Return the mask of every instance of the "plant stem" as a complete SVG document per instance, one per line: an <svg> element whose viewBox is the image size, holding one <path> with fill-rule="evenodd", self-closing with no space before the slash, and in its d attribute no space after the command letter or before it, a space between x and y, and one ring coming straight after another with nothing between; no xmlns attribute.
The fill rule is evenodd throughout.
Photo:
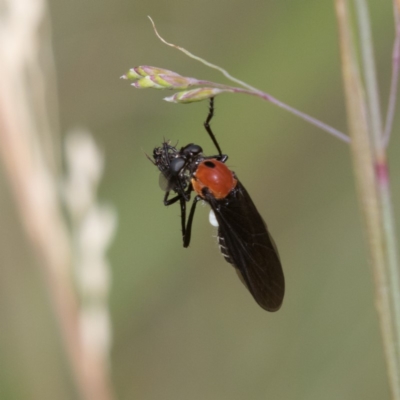
<svg viewBox="0 0 400 400"><path fill-rule="evenodd" d="M382 122L378 86L376 76L376 70L374 60L374 54L372 42L372 36L368 9L365 0L355 0L357 16L359 25L361 50L363 63L368 103L370 132L374 147L375 150L380 149L382 141Z"/></svg>
<svg viewBox="0 0 400 400"><path fill-rule="evenodd" d="M236 87L232 87L228 85L220 84L209 81L202 80L198 80L198 84L228 90L232 92L246 94L258 97L271 103L295 115L309 123L329 133L340 140L347 143L351 141L350 137L338 130L309 115L298 110L277 99L269 94L264 92L257 89L245 89Z"/></svg>
<svg viewBox="0 0 400 400"><path fill-rule="evenodd" d="M335 0L338 23L342 62L343 76L350 133L352 139L351 148L359 199L361 206L363 220L373 267L376 303L384 347L391 391L394 399L400 400L400 363L397 350L398 339L396 325L396 316L392 304L391 292L394 288L388 284L394 278L388 270L387 249L394 237L388 240L387 233L384 229L385 212L390 211L382 196L383 183L388 184L386 163L382 164L376 164L376 144L382 143L382 138L371 140L369 129L371 122L372 115L368 116L368 109L365 99L352 36L350 19L348 11L348 0ZM375 128L379 126L378 121L374 121ZM377 103L376 97L373 102Z"/></svg>
<svg viewBox="0 0 400 400"><path fill-rule="evenodd" d="M39 260L48 293L61 336L63 348L70 365L71 371L81 400L112 400L114 397L107 368L99 359L91 363L85 356L80 333L79 306L74 285L71 277L72 255L70 241L59 197L58 177L55 173L57 153L49 139L55 133L51 129L50 117L54 112L46 107L49 89L46 84L49 75L54 75L44 70L47 61L49 38L42 36L45 18L49 15L46 2L38 0L8 0L0 4L8 11L1 14L0 45L0 144L0 160L3 164L23 227ZM42 137L45 130L48 136Z"/></svg>
<svg viewBox="0 0 400 400"><path fill-rule="evenodd" d="M150 16L149 17L156 35L163 43L180 51L187 55L187 56L200 62L209 67L219 71L228 79L244 87L244 89L202 80L198 80L198 85L205 85L228 90L231 90L237 93L243 93L259 97L276 105L312 124L336 137L341 140L347 143L350 142L350 138L345 134L326 124L282 102L270 95L234 77L221 67L211 63L195 55L182 47L166 41L158 32L154 22Z"/></svg>
<svg viewBox="0 0 400 400"><path fill-rule="evenodd" d="M400 66L400 10L397 8L396 3L394 4L395 28L396 34L392 54L392 74L390 86L390 92L388 104L388 108L386 118L385 126L383 136L384 145L386 148L389 142L392 129L396 103L397 97L397 90L399 74Z"/></svg>
<svg viewBox="0 0 400 400"><path fill-rule="evenodd" d="M370 133L373 150L374 161L378 194L380 202L382 222L383 223L384 247L389 279L392 308L397 348L397 356L400 361L400 279L398 265L396 232L395 231L393 209L391 199L390 183L386 152L382 130L381 112L379 102L379 94L374 61L371 29L369 19L368 7L365 0L356 0L356 10L358 17L360 29L360 39L368 98L371 127Z"/></svg>

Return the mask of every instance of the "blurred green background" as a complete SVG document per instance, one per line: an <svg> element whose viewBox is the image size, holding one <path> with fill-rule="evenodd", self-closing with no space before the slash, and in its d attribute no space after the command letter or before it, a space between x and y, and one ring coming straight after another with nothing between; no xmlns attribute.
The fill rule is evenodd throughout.
<svg viewBox="0 0 400 400"><path fill-rule="evenodd" d="M179 206L164 207L156 168L143 156L167 138L182 145L192 142L202 145L206 153L216 153L202 126L207 113L207 102L179 106L162 101L169 92L135 90L118 78L133 66L146 64L170 69L187 76L225 82L222 76L161 43L155 36L146 15L152 15L162 36L225 68L235 76L340 129L347 132L333 1L310 0L228 1L205 1L49 0L57 70L62 134L79 125L90 129L103 150L107 161L99 198L114 205L119 214L118 231L108 255L112 265L112 288L110 308L113 322L112 377L118 399L164 400L323 399L388 399L389 393L379 329L374 305L371 269L362 231L348 146L305 122L261 100L243 95L224 95L216 99L216 114L212 125L224 152L230 155L228 163L243 182L268 225L280 251L288 288L282 309L277 313L268 313L259 308L218 251L214 229L208 224L208 207L198 207L190 249L181 248ZM3 169L0 170L0 399L77 399L76 392L64 356L38 263L20 225ZM370 2L383 109L387 103L393 33L391 1ZM390 148L394 207L399 214L400 181L395 175L400 166L398 154L400 121L397 116Z"/></svg>

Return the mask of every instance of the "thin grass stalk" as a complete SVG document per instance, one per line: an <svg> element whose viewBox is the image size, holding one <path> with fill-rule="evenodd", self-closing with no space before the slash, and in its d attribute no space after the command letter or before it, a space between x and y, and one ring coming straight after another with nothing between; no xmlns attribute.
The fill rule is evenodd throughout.
<svg viewBox="0 0 400 400"><path fill-rule="evenodd" d="M356 0L356 11L359 23L360 31L360 36L361 52L363 56L363 68L365 72L365 83L368 95L368 104L370 120L370 131L371 143L373 150L374 163L378 194L380 203L380 209L383 227L385 259L387 264L390 289L392 312L395 328L395 336L397 348L397 356L400 361L400 281L398 255L394 215L391 198L390 182L389 175L386 152L385 138L383 134L378 85L376 75L373 51L372 37L368 7L365 0Z"/></svg>
<svg viewBox="0 0 400 400"><path fill-rule="evenodd" d="M208 85L212 87L224 89L231 92L247 94L258 97L275 105L291 113L313 125L329 133L339 139L347 143L351 140L347 135L307 114L300 111L286 104L269 94L262 91L231 75L227 70L204 59L194 54L182 47L167 41L160 35L152 18L148 15L156 35L163 43L182 52L189 57L207 66L220 72L229 80L244 87L245 89L230 86L207 81L197 80L199 85Z"/></svg>
<svg viewBox="0 0 400 400"><path fill-rule="evenodd" d="M358 195L362 213L362 219L367 240L373 270L375 291L375 299L380 325L388 371L389 381L393 399L400 400L400 365L397 353L397 342L395 324L395 318L391 304L389 280L387 273L386 243L383 228L383 219L382 212L375 174L374 150L370 138L369 128L368 109L365 98L352 35L351 20L349 14L347 0L335 0L338 25L343 77L350 135L352 139L351 144L351 151Z"/></svg>
<svg viewBox="0 0 400 400"><path fill-rule="evenodd" d="M62 343L81 400L109 400L113 398L107 369L101 363L85 359L79 329L79 307L71 276L72 256L70 240L61 208L58 194L59 188L52 159L56 160L53 146L45 147L43 142L54 132L51 127L44 88L47 86L46 75L42 69L40 56L43 43L39 33L47 15L46 0L7 0L6 5L7 13L1 15L0 36L0 158L3 164L23 227L38 259L60 332ZM43 129L48 129L47 136L41 137Z"/></svg>
<svg viewBox="0 0 400 400"><path fill-rule="evenodd" d="M16 91L4 76L8 76L4 69L0 67L0 74L3 78L3 83L0 88L0 153L11 188L16 202L16 206L24 228L42 265L42 270L63 340L65 350L72 368L73 374L81 393L85 392L85 384L79 371L82 364L77 322L78 308L69 273L71 266L70 250L66 232L54 195L53 186L46 167L42 163L42 156L35 160L32 153L24 125L21 121L21 103L15 99Z"/></svg>
<svg viewBox="0 0 400 400"><path fill-rule="evenodd" d="M372 42L372 35L368 7L365 0L355 0L355 8L358 20L362 60L362 65L364 73L364 81L366 89L370 132L374 149L380 149L382 146L382 122L378 84L376 76L376 69L374 59L374 52Z"/></svg>
<svg viewBox="0 0 400 400"><path fill-rule="evenodd" d="M387 147L389 142L392 130L394 117L395 113L395 109L397 98L398 85L398 81L400 69L400 11L397 7L397 3L393 4L394 13L395 35L395 40L393 45L392 56L392 73L390 87L390 92L383 136L384 146Z"/></svg>

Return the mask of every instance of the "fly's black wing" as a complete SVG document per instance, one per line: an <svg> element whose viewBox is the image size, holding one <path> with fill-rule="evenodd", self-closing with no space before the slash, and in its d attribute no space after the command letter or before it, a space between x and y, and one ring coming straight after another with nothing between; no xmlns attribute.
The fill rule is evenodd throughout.
<svg viewBox="0 0 400 400"><path fill-rule="evenodd" d="M225 198L221 200L215 199L212 195L206 194L205 199L210 205L214 212L219 225L218 234L221 251L227 261L235 267L239 276L254 298L261 307L269 311L277 311L282 304L285 288L284 277L277 249L264 221L258 212L253 202L242 184L238 181L235 189Z"/></svg>

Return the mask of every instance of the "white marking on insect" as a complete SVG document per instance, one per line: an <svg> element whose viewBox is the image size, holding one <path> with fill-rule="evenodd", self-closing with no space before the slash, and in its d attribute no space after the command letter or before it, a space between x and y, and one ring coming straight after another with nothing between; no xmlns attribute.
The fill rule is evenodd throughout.
<svg viewBox="0 0 400 400"><path fill-rule="evenodd" d="M215 212L214 214L213 210L210 210L209 217L209 221L212 226L217 227L219 226L218 222L215 216Z"/></svg>

